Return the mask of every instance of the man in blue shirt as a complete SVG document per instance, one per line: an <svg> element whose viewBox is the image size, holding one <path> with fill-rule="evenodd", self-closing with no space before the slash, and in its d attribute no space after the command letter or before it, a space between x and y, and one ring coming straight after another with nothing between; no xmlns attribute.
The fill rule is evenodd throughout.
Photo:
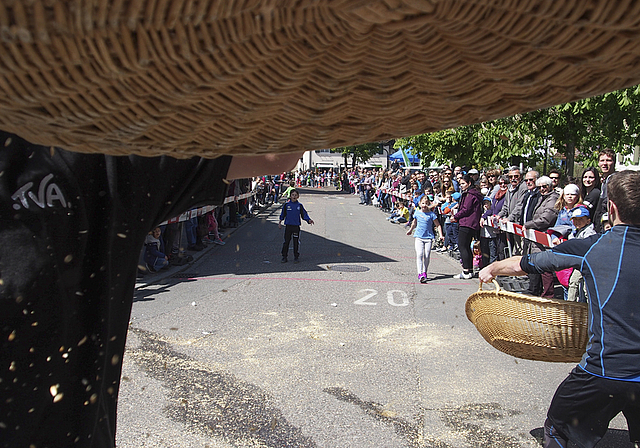
<svg viewBox="0 0 640 448"><path fill-rule="evenodd" d="M298 201L299 195L298 191L294 189L290 191L290 200L284 204L280 215L279 228L281 228L284 220L285 228L285 232L284 241L282 249L282 263L288 262L288 254L290 242L293 236L293 241L294 261L299 262L299 239L301 219L304 219L308 224L313 225L314 221L309 216L303 205Z"/></svg>
<svg viewBox="0 0 640 448"><path fill-rule="evenodd" d="M572 267L581 271L587 287L589 306L589 341L581 362L557 389L549 409L545 425L544 448L566 448L569 439L582 448L593 448L606 432L610 421L621 411L626 417L631 441L640 447L640 301L637 288L637 261L640 257L640 171L623 171L612 175L608 183L608 213L614 227L603 235L596 235L583 239L572 239L549 250L524 257L514 257L491 264L478 274L481 281L488 282L498 275L518 275L556 271Z"/></svg>

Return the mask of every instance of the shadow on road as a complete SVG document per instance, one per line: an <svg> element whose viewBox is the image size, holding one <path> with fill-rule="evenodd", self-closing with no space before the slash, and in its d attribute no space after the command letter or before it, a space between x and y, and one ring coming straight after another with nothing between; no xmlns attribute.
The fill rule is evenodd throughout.
<svg viewBox="0 0 640 448"><path fill-rule="evenodd" d="M276 221L279 209L272 208L269 213L253 218L234 233L225 246L217 247L198 262L182 272L182 278L227 274L242 275L304 271L322 271L327 264L389 263L397 260L364 249L310 233L311 228L306 223L302 224L300 236L300 263L294 263L293 249L291 243L287 263L281 263L282 236L285 228L279 229ZM328 192L324 189L317 192L326 196ZM309 190L305 190L305 194L309 194ZM180 274L173 277L180 278Z"/></svg>

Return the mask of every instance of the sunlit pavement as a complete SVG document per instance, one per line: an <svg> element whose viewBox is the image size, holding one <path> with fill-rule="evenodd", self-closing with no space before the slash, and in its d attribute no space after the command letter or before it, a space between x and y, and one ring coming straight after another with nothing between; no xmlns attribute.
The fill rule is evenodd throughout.
<svg viewBox="0 0 640 448"><path fill-rule="evenodd" d="M453 280L460 267L457 261L433 251L427 284L418 283L412 239L401 225L390 224L376 207L358 205L359 198L329 189L303 189L300 199L317 225L302 225L299 263L280 263L283 231L277 225L279 211L274 205L226 236L226 245L207 248L192 264L138 283L124 363L119 405L118 447L430 447L445 448L486 447L515 448L537 446L547 408L557 386L574 365L520 360L498 352L483 340L464 314L465 299L479 288L476 280ZM608 435L597 448L629 447L625 421L617 416Z"/></svg>

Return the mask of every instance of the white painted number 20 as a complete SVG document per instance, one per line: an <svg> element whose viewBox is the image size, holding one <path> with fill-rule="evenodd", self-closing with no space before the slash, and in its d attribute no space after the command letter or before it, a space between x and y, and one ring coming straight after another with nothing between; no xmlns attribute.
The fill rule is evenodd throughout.
<svg viewBox="0 0 640 448"><path fill-rule="evenodd" d="M409 306L409 298L406 292L399 290L391 290L387 292L387 301L390 305L395 306ZM379 291L372 289L364 289L359 291L359 293L368 293L362 297L354 302L354 304L359 305L372 306L377 305L377 303L368 301L377 295ZM396 301L396 295L399 295L400 301Z"/></svg>

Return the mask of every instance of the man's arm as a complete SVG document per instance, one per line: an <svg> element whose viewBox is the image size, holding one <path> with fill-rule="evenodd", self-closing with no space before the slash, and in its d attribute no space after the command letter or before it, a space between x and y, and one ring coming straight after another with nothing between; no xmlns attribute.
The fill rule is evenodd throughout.
<svg viewBox="0 0 640 448"><path fill-rule="evenodd" d="M521 268L520 264L522 256L515 256L510 258L492 263L484 268L479 273L479 278L482 282L487 283L491 282L497 275L512 276L521 276L526 274Z"/></svg>
<svg viewBox="0 0 640 448"><path fill-rule="evenodd" d="M572 267L579 270L584 256L584 255L598 239L600 235L594 235L590 237L582 239L572 239L564 242L551 250L530 254L525 258L518 256L493 263L481 270L479 274L480 281L489 282L498 275L515 276L524 275L528 273L537 273L558 271Z"/></svg>
<svg viewBox="0 0 640 448"><path fill-rule="evenodd" d="M290 154L271 154L256 156L234 156L231 161L227 174L227 179L234 179L249 178L259 175L282 173L284 171L291 171L295 166L302 155L301 153L294 153Z"/></svg>

